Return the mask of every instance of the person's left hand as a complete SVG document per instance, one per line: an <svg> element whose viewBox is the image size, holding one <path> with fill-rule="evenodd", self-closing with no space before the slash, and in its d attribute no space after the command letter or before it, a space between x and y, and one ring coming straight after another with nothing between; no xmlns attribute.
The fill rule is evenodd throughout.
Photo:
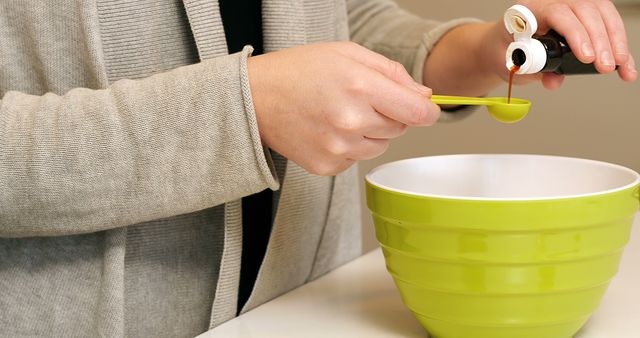
<svg viewBox="0 0 640 338"><path fill-rule="evenodd" d="M629 50L625 28L621 17L614 4L608 0L520 0L518 3L527 7L534 13L538 22L538 29L537 34L544 34L553 29L566 38L570 47L578 59L584 63L594 63L597 70L601 73L609 73L615 71L617 64L619 77L623 80L630 82L636 80L638 76L633 57ZM546 88L555 89L561 85L563 76L552 73L545 73L542 77L542 83Z"/></svg>

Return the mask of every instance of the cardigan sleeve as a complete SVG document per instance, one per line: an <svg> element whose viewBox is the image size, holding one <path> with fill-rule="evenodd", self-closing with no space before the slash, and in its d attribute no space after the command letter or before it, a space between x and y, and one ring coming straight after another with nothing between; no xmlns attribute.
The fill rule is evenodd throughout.
<svg viewBox="0 0 640 338"><path fill-rule="evenodd" d="M445 22L423 19L399 8L397 4L390 0L347 0L350 36L351 40L402 64L417 82L423 83L423 69L425 60L438 41L450 30L461 25L480 22L480 20L471 18L460 18ZM440 122L445 121L456 120L467 116L474 108L466 108L452 113L441 114Z"/></svg>
<svg viewBox="0 0 640 338"><path fill-rule="evenodd" d="M221 204L268 188L277 189L279 184L267 151L261 143L249 86L246 60L252 49L248 47L240 53L215 58L137 80L119 80L103 90L76 88L62 95L48 93L40 97L10 90L0 98L0 237L44 236L65 235L93 232L191 212Z"/></svg>

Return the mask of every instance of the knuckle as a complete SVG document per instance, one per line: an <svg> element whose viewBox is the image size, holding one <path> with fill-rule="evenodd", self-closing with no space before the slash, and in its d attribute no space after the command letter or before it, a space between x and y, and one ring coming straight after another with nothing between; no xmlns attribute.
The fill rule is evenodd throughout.
<svg viewBox="0 0 640 338"><path fill-rule="evenodd" d="M613 1L609 0L595 0L598 5L605 6L610 7L608 6L613 6L615 8Z"/></svg>
<svg viewBox="0 0 640 338"><path fill-rule="evenodd" d="M565 10L567 8L567 4L555 2L545 6L544 11L543 9L544 14L550 14Z"/></svg>
<svg viewBox="0 0 640 338"><path fill-rule="evenodd" d="M339 130L344 131L350 133L354 133L363 129L364 123L363 119L359 115L353 114L343 114L335 120L335 125Z"/></svg>
<svg viewBox="0 0 640 338"><path fill-rule="evenodd" d="M338 138L331 138L327 140L326 139L324 147L327 152L333 157L344 157L348 153L349 147L347 143Z"/></svg>
<svg viewBox="0 0 640 338"><path fill-rule="evenodd" d="M555 3L550 4L543 9L543 13L545 17L552 18L560 16L565 15L570 8L567 4L555 2Z"/></svg>
<svg viewBox="0 0 640 338"><path fill-rule="evenodd" d="M349 94L354 95L359 97L360 96L364 95L367 91L367 87L368 85L366 81L360 76L351 76L347 78L346 89Z"/></svg>
<svg viewBox="0 0 640 338"><path fill-rule="evenodd" d="M390 71L390 73L394 75L396 78L399 77L403 76L406 71L405 70L404 66L400 63L396 61L392 60L388 60L388 67Z"/></svg>
<svg viewBox="0 0 640 338"><path fill-rule="evenodd" d="M597 11L597 5L589 1L581 1L576 3L575 3L573 8L577 11L582 12L588 12Z"/></svg>

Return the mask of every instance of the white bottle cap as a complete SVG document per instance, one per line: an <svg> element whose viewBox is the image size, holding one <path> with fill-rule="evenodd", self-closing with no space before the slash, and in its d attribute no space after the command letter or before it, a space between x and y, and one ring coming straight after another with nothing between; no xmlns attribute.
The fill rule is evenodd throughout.
<svg viewBox="0 0 640 338"><path fill-rule="evenodd" d="M506 67L510 70L514 65L514 52L516 52L521 64L517 74L532 74L541 71L545 66L547 59L546 49L541 42L533 38L533 34L537 31L537 21L533 13L527 7L520 5L514 5L507 10L504 15L504 23L506 28L509 33L514 35L514 42L508 46L506 54Z"/></svg>

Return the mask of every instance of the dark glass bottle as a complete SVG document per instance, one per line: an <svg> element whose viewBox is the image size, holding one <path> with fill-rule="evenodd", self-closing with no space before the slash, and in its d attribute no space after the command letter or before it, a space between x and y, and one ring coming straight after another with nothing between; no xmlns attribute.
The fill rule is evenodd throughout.
<svg viewBox="0 0 640 338"><path fill-rule="evenodd" d="M578 60L568 45L567 40L552 29L548 34L541 36L534 36L534 38L540 41L546 49L547 59L545 66L540 72L554 72L558 74L563 74L567 75L576 74L593 74L598 73L593 63L589 64L585 64Z"/></svg>

